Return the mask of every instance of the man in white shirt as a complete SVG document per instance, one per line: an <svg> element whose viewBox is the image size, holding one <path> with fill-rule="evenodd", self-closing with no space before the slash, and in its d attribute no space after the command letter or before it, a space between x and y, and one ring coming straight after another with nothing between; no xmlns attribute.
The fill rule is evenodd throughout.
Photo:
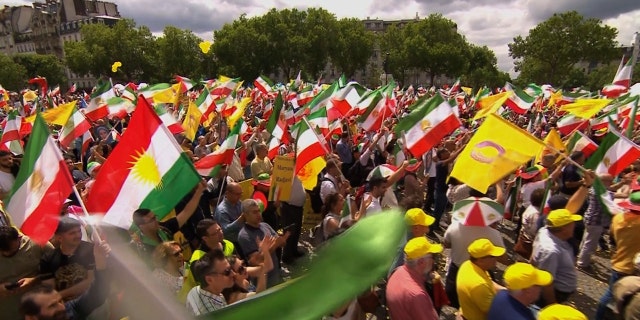
<svg viewBox="0 0 640 320"><path fill-rule="evenodd" d="M326 164L325 171L326 171L321 182L320 195L322 201L324 204L325 199L329 194L333 193L337 193L341 190L340 187L340 181L341 171L339 163L335 160L329 160Z"/></svg>
<svg viewBox="0 0 640 320"><path fill-rule="evenodd" d="M3 198L10 192L15 182L15 178L12 173L13 163L13 155L8 151L4 150L0 150L0 197Z"/></svg>
<svg viewBox="0 0 640 320"><path fill-rule="evenodd" d="M370 192L364 196L364 200L365 204L367 204L365 213L365 217L371 215L376 214L383 210L383 208L380 203L381 198L385 193L388 187L386 178L372 178L369 182Z"/></svg>

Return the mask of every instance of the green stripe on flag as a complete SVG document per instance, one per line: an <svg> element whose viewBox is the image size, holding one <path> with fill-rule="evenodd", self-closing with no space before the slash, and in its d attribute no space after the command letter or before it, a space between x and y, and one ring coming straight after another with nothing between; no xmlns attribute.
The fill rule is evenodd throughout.
<svg viewBox="0 0 640 320"><path fill-rule="evenodd" d="M189 158L185 153L181 153L179 158L172 166L162 178L161 187L154 188L140 204L140 208L147 208L154 212L158 219L162 219L173 210L175 206L185 195L189 193L192 189L200 180L200 178L192 164Z"/></svg>
<svg viewBox="0 0 640 320"><path fill-rule="evenodd" d="M35 119L30 137L26 146L24 157L21 162L20 169L18 173L14 184L10 194L11 195L8 199L26 182L33 172L36 162L39 157L50 134L47 125L39 112L38 112Z"/></svg>

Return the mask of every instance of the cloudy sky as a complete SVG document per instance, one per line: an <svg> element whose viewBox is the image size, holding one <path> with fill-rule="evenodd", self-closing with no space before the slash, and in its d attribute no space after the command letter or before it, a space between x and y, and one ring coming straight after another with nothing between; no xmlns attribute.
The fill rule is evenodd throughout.
<svg viewBox="0 0 640 320"><path fill-rule="evenodd" d="M441 13L458 24L459 30L470 42L480 45L486 45L496 52L500 69L509 72L513 66L512 60L508 55L508 43L517 35L527 36L528 30L554 13L575 10L588 17L598 18L619 30L617 41L623 45L630 45L635 32L640 32L640 1L636 0L395 0L258 0L220 0L216 1L204 0L116 0L121 16L133 18L137 23L149 26L152 31L160 33L165 25L173 25L181 28L190 29L205 39L212 39L212 31L237 18L244 12L249 16L261 15L271 8L293 8L322 7L331 12L335 13L337 17L375 18L388 20L412 18L416 16L425 17L432 13ZM10 0L9 4L23 4L31 1Z"/></svg>

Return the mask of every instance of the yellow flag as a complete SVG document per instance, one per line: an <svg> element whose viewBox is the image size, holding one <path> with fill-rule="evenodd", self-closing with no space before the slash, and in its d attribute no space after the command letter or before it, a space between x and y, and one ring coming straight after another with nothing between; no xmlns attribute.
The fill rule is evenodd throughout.
<svg viewBox="0 0 640 320"><path fill-rule="evenodd" d="M57 107L47 110L41 114L46 123L51 124L56 124L61 126L65 125L73 112L76 103L75 99L74 101L64 104L60 105ZM33 115L26 118L26 121L32 123L35 121L36 115Z"/></svg>
<svg viewBox="0 0 640 320"><path fill-rule="evenodd" d="M244 115L247 105L251 102L251 98L247 97L244 97L240 102L236 102L235 108L236 106L236 108L232 114L228 117L227 122L229 128L233 128L236 122Z"/></svg>
<svg viewBox="0 0 640 320"><path fill-rule="evenodd" d="M188 108L183 121L182 125L185 131L184 133L186 138L193 141L197 132L200 122L202 115L195 103L191 101L189 104Z"/></svg>
<svg viewBox="0 0 640 320"><path fill-rule="evenodd" d="M23 95L23 99L26 101L33 101L37 99L37 94L35 91L31 90L27 90Z"/></svg>
<svg viewBox="0 0 640 320"><path fill-rule="evenodd" d="M472 120L476 120L485 117L489 114L492 114L496 112L512 94L512 91L504 92L486 97L482 99L477 102L478 107L481 108L476 114Z"/></svg>
<svg viewBox="0 0 640 320"><path fill-rule="evenodd" d="M471 187L481 192L486 192L487 188L512 172L538 154L544 146L543 142L495 114L489 114L485 120L458 157L453 169L451 175Z"/></svg>
<svg viewBox="0 0 640 320"><path fill-rule="evenodd" d="M472 88L468 87L466 87L462 86L461 88L463 92L465 92L466 95L471 96L472 94Z"/></svg>
<svg viewBox="0 0 640 320"><path fill-rule="evenodd" d="M167 103L175 105L177 104L180 98L181 84L178 82L170 87L153 95L153 99L154 103Z"/></svg>
<svg viewBox="0 0 640 320"><path fill-rule="evenodd" d="M326 161L321 157L317 157L309 162L301 168L297 174L297 176L300 180L303 186L307 190L312 190L316 186L317 182L317 178L320 172L324 169L326 165Z"/></svg>
<svg viewBox="0 0 640 320"><path fill-rule="evenodd" d="M580 118L585 119L590 119L611 102L613 100L607 99L577 99L574 103L563 105L559 110L568 112Z"/></svg>
<svg viewBox="0 0 640 320"><path fill-rule="evenodd" d="M555 128L552 128L547 135L543 141L546 146L544 148L536 157L535 162L539 163L544 156L548 154L556 154L556 152L547 146L550 146L554 148L564 154L566 154L565 146L559 134Z"/></svg>

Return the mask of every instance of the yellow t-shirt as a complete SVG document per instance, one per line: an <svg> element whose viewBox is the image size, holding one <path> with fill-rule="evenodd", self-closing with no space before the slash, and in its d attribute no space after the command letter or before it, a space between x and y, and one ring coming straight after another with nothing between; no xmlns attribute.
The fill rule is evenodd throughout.
<svg viewBox="0 0 640 320"><path fill-rule="evenodd" d="M460 266L457 276L457 290L460 306L460 311L466 320L483 320L487 319L487 315L493 299L496 293L493 283L488 273L468 260Z"/></svg>
<svg viewBox="0 0 640 320"><path fill-rule="evenodd" d="M634 265L633 260L636 253L640 252L640 215L628 212L621 214L617 214L612 218L611 231L616 243L616 248L615 253L611 256L612 267L615 271L630 275L634 273Z"/></svg>
<svg viewBox="0 0 640 320"><path fill-rule="evenodd" d="M252 178L256 178L262 173L266 173L271 174L272 172L273 167L271 162L268 157L266 157L262 160L261 160L256 157L251 163L251 168Z"/></svg>

